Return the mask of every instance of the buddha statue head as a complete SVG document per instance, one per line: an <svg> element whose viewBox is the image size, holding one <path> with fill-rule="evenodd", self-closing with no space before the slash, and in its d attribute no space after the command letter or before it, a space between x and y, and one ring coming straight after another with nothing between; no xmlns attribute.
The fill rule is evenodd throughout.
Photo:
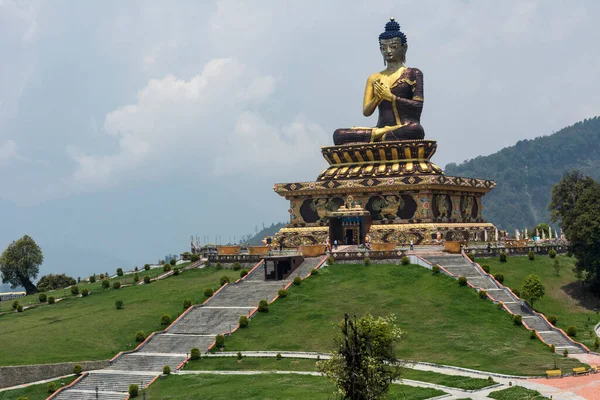
<svg viewBox="0 0 600 400"><path fill-rule="evenodd" d="M385 62L383 63L394 62L404 63L406 60L406 52L408 47L406 35L400 30L400 25L396 22L394 18L391 18L389 22L386 23L384 32L379 35L380 50Z"/></svg>

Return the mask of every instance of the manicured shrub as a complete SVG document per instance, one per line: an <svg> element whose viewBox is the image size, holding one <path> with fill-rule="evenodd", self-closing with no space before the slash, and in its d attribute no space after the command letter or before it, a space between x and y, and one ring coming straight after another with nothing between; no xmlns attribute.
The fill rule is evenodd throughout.
<svg viewBox="0 0 600 400"><path fill-rule="evenodd" d="M333 265L335 261L334 257L330 256L327 259L327 264L329 265Z"/></svg>
<svg viewBox="0 0 600 400"><path fill-rule="evenodd" d="M371 264L371 260L368 258L364 258L364 260L363 261L365 266L369 266Z"/></svg>
<svg viewBox="0 0 600 400"><path fill-rule="evenodd" d="M432 265L432 273L435 275L440 274L441 269L440 268L438 265L434 265L433 267Z"/></svg>
<svg viewBox="0 0 600 400"><path fill-rule="evenodd" d="M12 309L15 310L16 310L19 305L19 304L18 300L14 300L12 303Z"/></svg>
<svg viewBox="0 0 600 400"><path fill-rule="evenodd" d="M240 270L241 268L241 266L239 262L235 262L233 265L233 270L236 271Z"/></svg>
<svg viewBox="0 0 600 400"><path fill-rule="evenodd" d="M501 253L500 251L499 258L501 262L507 262L507 260L508 256L506 252L502 251Z"/></svg>
<svg viewBox="0 0 600 400"><path fill-rule="evenodd" d="M176 266L173 270L173 275L178 276L180 273L180 269L177 267Z"/></svg>
<svg viewBox="0 0 600 400"><path fill-rule="evenodd" d="M136 384L130 384L128 388L128 391L130 398L134 398L138 396L139 392L139 386Z"/></svg>
<svg viewBox="0 0 600 400"><path fill-rule="evenodd" d="M196 262L196 261L200 260L200 256L196 254L192 254L190 257L190 261L192 262Z"/></svg>
<svg viewBox="0 0 600 400"><path fill-rule="evenodd" d="M149 284L151 282L151 278L148 276L144 276L143 280L145 284Z"/></svg>
<svg viewBox="0 0 600 400"><path fill-rule="evenodd" d="M548 254L550 258L555 258L557 254L556 250L552 249L551 249Z"/></svg>
<svg viewBox="0 0 600 400"><path fill-rule="evenodd" d="M171 266L175 266L176 264L176 262L177 260L173 258L173 259L170 260L169 263Z"/></svg>
<svg viewBox="0 0 600 400"><path fill-rule="evenodd" d="M242 360L243 356L241 352L239 350L236 354L237 358L237 360Z"/></svg>
<svg viewBox="0 0 600 400"><path fill-rule="evenodd" d="M575 326L569 326L567 329L567 335L571 337L575 337L577 334L577 330Z"/></svg>
<svg viewBox="0 0 600 400"><path fill-rule="evenodd" d="M217 334L215 338L215 347L218 348L224 348L225 346L225 340L224 335L220 334Z"/></svg>
<svg viewBox="0 0 600 400"><path fill-rule="evenodd" d="M171 371L170 367L169 365L165 365L163 368L163 374L166 375L170 375Z"/></svg>
<svg viewBox="0 0 600 400"><path fill-rule="evenodd" d="M278 296L279 298L283 298L287 297L288 292L287 291L286 289L279 289L278 292Z"/></svg>
<svg viewBox="0 0 600 400"><path fill-rule="evenodd" d="M100 281L101 280L104 280L105 278L105 276L102 272L99 276Z"/></svg>
<svg viewBox="0 0 600 400"><path fill-rule="evenodd" d="M115 289L120 289L121 285L120 281L116 281L112 283L112 288Z"/></svg>
<svg viewBox="0 0 600 400"><path fill-rule="evenodd" d="M150 266L149 264L145 264L144 266L144 270L146 270L146 271L150 270Z"/></svg>
<svg viewBox="0 0 600 400"><path fill-rule="evenodd" d="M191 307L192 303L192 300L190 299L185 299L183 303L183 309L186 310L190 307Z"/></svg>
<svg viewBox="0 0 600 400"><path fill-rule="evenodd" d="M513 290L512 290L514 294L518 297L520 297L520 291L519 289L515 289Z"/></svg>
<svg viewBox="0 0 600 400"><path fill-rule="evenodd" d="M499 273L498 273L494 275L494 277L499 283L503 283L504 282L504 278L503 274Z"/></svg>
<svg viewBox="0 0 600 400"><path fill-rule="evenodd" d="M48 300L48 304L54 304L55 302L55 297L51 296L49 296L47 302Z"/></svg>
<svg viewBox="0 0 600 400"><path fill-rule="evenodd" d="M319 270L316 268L315 268L311 270L311 275L314 276L319 274Z"/></svg>
<svg viewBox="0 0 600 400"><path fill-rule="evenodd" d="M281 352L280 354L279 351L276 355L276 360L280 361L282 358Z"/></svg>
<svg viewBox="0 0 600 400"><path fill-rule="evenodd" d="M522 316L518 314L512 315L512 320L515 325L522 325Z"/></svg>
<svg viewBox="0 0 600 400"><path fill-rule="evenodd" d="M96 281L96 277L97 276L93 275L89 277L89 282L91 283L95 283Z"/></svg>
<svg viewBox="0 0 600 400"><path fill-rule="evenodd" d="M81 278L79 276L77 279L77 283L80 283L81 282Z"/></svg>
<svg viewBox="0 0 600 400"><path fill-rule="evenodd" d="M405 256L404 255L401 259L401 264L403 265L407 265L411 262L410 261L409 257Z"/></svg>
<svg viewBox="0 0 600 400"><path fill-rule="evenodd" d="M600 338L597 336L596 335L593 346L595 350L598 350L600 347Z"/></svg>
<svg viewBox="0 0 600 400"><path fill-rule="evenodd" d="M40 293L38 297L39 298L39 302L42 303L46 302L47 300L47 295L44 293Z"/></svg>
<svg viewBox="0 0 600 400"><path fill-rule="evenodd" d="M461 276L458 278L458 282L460 286L467 286L467 278L463 276Z"/></svg>
<svg viewBox="0 0 600 400"><path fill-rule="evenodd" d="M121 300L116 300L115 302L115 306L117 310L119 310L123 308L124 304L125 303Z"/></svg>
<svg viewBox="0 0 600 400"><path fill-rule="evenodd" d="M536 332L535 330L531 330L530 333L530 339L536 339L537 335L536 336Z"/></svg>
<svg viewBox="0 0 600 400"><path fill-rule="evenodd" d="M139 275L138 273L134 273L133 279L135 283L139 282L140 278L139 279Z"/></svg>
<svg viewBox="0 0 600 400"><path fill-rule="evenodd" d="M534 261L535 259L535 252L532 250L531 249L528 253L528 256L529 260Z"/></svg>
<svg viewBox="0 0 600 400"><path fill-rule="evenodd" d="M480 290L478 293L479 298L482 299L487 299L487 292L484 290Z"/></svg>
<svg viewBox="0 0 600 400"><path fill-rule="evenodd" d="M161 325L170 325L171 323L171 316L168 314L163 314L161 317Z"/></svg>
<svg viewBox="0 0 600 400"><path fill-rule="evenodd" d="M79 293L79 289L77 285L74 285L70 287L71 293L72 295L77 296Z"/></svg>
<svg viewBox="0 0 600 400"><path fill-rule="evenodd" d="M500 301L497 304L498 309L500 310L504 309L504 303Z"/></svg>
<svg viewBox="0 0 600 400"><path fill-rule="evenodd" d="M553 344L552 343L549 347L550 351L553 353L555 353L555 345Z"/></svg>
<svg viewBox="0 0 600 400"><path fill-rule="evenodd" d="M204 295L207 297L209 297L213 296L214 292L214 289L212 288L205 288L204 291Z"/></svg>
<svg viewBox="0 0 600 400"><path fill-rule="evenodd" d="M240 328L246 328L248 326L249 322L249 320L247 316L240 316L239 320L239 324Z"/></svg>
<svg viewBox="0 0 600 400"><path fill-rule="evenodd" d="M468 258L472 261L476 260L475 259L475 253L473 252L471 252L467 254Z"/></svg>
<svg viewBox="0 0 600 400"><path fill-rule="evenodd" d="M139 270L138 266L136 265L134 269L134 272L138 272Z"/></svg>
<svg viewBox="0 0 600 400"><path fill-rule="evenodd" d="M19 304L17 307L16 311L17 309L17 313L18 311L19 313L23 312L23 306Z"/></svg>
<svg viewBox="0 0 600 400"><path fill-rule="evenodd" d="M89 294L89 289L85 288L83 288L81 292L82 297L87 297Z"/></svg>
<svg viewBox="0 0 600 400"><path fill-rule="evenodd" d="M221 270L223 268L221 263L219 262L216 263L216 268L217 270Z"/></svg>
<svg viewBox="0 0 600 400"><path fill-rule="evenodd" d="M222 276L219 281L220 282L220 286L222 286L226 284L226 283L230 283L230 278L227 276Z"/></svg>
<svg viewBox="0 0 600 400"><path fill-rule="evenodd" d="M248 270L241 270L240 274L240 278L242 278L246 276L247 274L248 276Z"/></svg>
<svg viewBox="0 0 600 400"><path fill-rule="evenodd" d="M490 266L488 265L482 265L481 268L482 268L484 272L489 273L490 273Z"/></svg>
<svg viewBox="0 0 600 400"><path fill-rule="evenodd" d="M190 359L193 360L197 360L201 358L201 353L199 348L192 348L190 352Z"/></svg>
<svg viewBox="0 0 600 400"><path fill-rule="evenodd" d="M77 364L73 366L73 374L78 375L80 375L82 372L82 366L79 364Z"/></svg>
<svg viewBox="0 0 600 400"><path fill-rule="evenodd" d="M49 382L47 385L47 389L48 393L54 393L56 390L56 383L54 382Z"/></svg>
<svg viewBox="0 0 600 400"><path fill-rule="evenodd" d="M556 325L557 319L558 318L554 315L551 315L547 317L548 320L551 324Z"/></svg>
<svg viewBox="0 0 600 400"><path fill-rule="evenodd" d="M269 311L269 307L267 301L267 300L262 299L264 300L260 300L258 307L258 311L261 312L267 313Z"/></svg>
<svg viewBox="0 0 600 400"><path fill-rule="evenodd" d="M293 281L293 284L297 286L299 286L302 282L302 278L301 278L298 276L296 276Z"/></svg>
<svg viewBox="0 0 600 400"><path fill-rule="evenodd" d="M567 357L569 353L567 349L565 348L563 352L563 356L566 357Z"/></svg>
<svg viewBox="0 0 600 400"><path fill-rule="evenodd" d="M110 286L110 281L108 279L104 279L102 282L102 288L104 289L108 289Z"/></svg>
<svg viewBox="0 0 600 400"><path fill-rule="evenodd" d="M170 264L164 264L163 267L163 272L167 272L171 271L172 268Z"/></svg>
<svg viewBox="0 0 600 400"><path fill-rule="evenodd" d="M121 268L117 268L117 276L123 276L123 269Z"/></svg>
<svg viewBox="0 0 600 400"><path fill-rule="evenodd" d="M146 336L144 332L142 331L137 331L135 337L136 342L140 343L143 342L146 338Z"/></svg>

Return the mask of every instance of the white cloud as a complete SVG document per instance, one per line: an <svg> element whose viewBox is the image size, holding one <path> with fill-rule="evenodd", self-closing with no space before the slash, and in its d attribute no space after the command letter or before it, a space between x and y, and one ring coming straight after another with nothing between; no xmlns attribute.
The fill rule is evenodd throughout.
<svg viewBox="0 0 600 400"><path fill-rule="evenodd" d="M17 158L17 143L13 140L7 140L2 143L4 144L0 143L0 165L8 163L12 159Z"/></svg>

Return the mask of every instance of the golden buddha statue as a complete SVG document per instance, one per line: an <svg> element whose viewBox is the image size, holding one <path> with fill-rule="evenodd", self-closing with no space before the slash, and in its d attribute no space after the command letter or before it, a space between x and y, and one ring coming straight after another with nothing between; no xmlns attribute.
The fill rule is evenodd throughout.
<svg viewBox="0 0 600 400"><path fill-rule="evenodd" d="M424 130L420 123L420 118L424 101L423 92L423 73L418 69L405 66L407 46L406 35L400 31L400 26L392 17L385 27L385 32L379 35L380 50L387 68L370 76L367 81L364 95L363 112L364 116L371 116L377 108L379 115L376 127L372 128L355 127L335 130L333 137L335 145L351 143L424 139Z"/></svg>

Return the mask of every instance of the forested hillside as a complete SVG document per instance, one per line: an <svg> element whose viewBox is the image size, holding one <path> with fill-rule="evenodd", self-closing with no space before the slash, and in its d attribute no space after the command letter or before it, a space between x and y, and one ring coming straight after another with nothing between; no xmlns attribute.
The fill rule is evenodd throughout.
<svg viewBox="0 0 600 400"><path fill-rule="evenodd" d="M540 137L532 140L523 140L492 155L478 157L459 164L449 163L444 170L447 175L483 178L496 181L497 186L484 199L484 218L502 229L509 229L531 227L542 222L550 222L547 206L550 199L552 186L557 183L565 172L577 169L597 180L600 178L600 117L594 117L565 128L549 136Z"/></svg>

